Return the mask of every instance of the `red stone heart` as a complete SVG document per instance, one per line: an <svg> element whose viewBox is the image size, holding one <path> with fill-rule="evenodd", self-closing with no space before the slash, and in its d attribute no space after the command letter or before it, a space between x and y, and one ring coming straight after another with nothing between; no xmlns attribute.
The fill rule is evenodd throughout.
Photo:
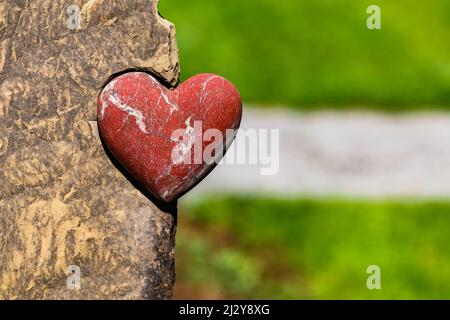
<svg viewBox="0 0 450 320"><path fill-rule="evenodd" d="M220 152L216 154L210 153L219 160L232 139L226 140L227 129L238 129L242 114L242 106L239 93L230 82L219 76L208 74L194 76L173 90L168 90L149 74L141 72L129 72L110 81L102 91L98 100L98 120L100 132L106 145L119 162L148 190L159 199L167 202L177 199L201 181L213 168L216 164L206 160L202 156L207 147L211 150L217 147ZM218 129L224 138L206 141L202 138L207 129ZM174 136L174 131L178 129L179 134Z"/></svg>

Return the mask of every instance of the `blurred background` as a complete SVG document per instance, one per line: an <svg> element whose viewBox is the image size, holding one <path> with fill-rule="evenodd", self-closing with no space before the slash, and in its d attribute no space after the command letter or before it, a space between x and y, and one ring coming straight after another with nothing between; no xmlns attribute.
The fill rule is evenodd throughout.
<svg viewBox="0 0 450 320"><path fill-rule="evenodd" d="M263 177L256 166L220 165L203 183L180 200L176 254L177 283L174 298L187 299L245 298L270 299L450 299L450 136L450 36L450 0L394 0L276 0L160 0L159 13L176 25L183 80L198 73L211 72L227 77L239 88L244 102L243 128L280 128L280 173L274 176ZM368 290L366 285L368 265L380 265L382 277L382 290ZM381 8L382 30L369 30L366 25L368 6L373 4Z"/></svg>

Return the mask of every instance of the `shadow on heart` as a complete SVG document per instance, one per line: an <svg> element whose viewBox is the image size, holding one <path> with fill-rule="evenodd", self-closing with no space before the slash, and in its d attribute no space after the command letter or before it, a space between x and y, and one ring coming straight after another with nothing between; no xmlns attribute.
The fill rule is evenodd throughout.
<svg viewBox="0 0 450 320"><path fill-rule="evenodd" d="M162 201L157 198L152 194L136 179L126 170L114 156L110 151L103 140L103 139L100 133L100 139L104 150L106 154L114 166L127 178L129 182L160 210L165 213L172 215L176 227L177 223L177 205L178 201L176 200L168 203Z"/></svg>

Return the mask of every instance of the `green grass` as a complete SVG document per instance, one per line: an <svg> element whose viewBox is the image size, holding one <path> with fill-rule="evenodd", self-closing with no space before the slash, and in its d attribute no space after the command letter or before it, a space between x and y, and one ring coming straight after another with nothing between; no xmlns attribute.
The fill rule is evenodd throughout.
<svg viewBox="0 0 450 320"><path fill-rule="evenodd" d="M304 109L312 109L321 107L364 108L368 107L394 111L420 107L449 108L450 101L450 2L446 0L379 0L375 1L357 0L304 0L300 1L284 0L197 0L193 1L175 0L161 0L159 7L162 15L176 24L177 28L183 79L198 73L213 72L227 77L237 85L245 101L267 105L282 104ZM371 31L366 28L367 6L376 2L382 9L382 30Z"/></svg>
<svg viewBox="0 0 450 320"><path fill-rule="evenodd" d="M450 202L403 202L399 201L371 202L333 199L323 200L280 200L260 198L223 197L184 205L180 213L177 243L177 283L191 288L194 293L198 287L205 287L219 297L294 299L303 298L310 299L450 299ZM366 286L366 270L369 265L380 265L382 274L382 289L370 291Z"/></svg>

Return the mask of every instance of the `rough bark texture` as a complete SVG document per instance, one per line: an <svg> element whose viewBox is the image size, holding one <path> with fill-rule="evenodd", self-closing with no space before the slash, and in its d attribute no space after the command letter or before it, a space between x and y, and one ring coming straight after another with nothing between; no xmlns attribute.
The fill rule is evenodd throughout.
<svg viewBox="0 0 450 320"><path fill-rule="evenodd" d="M176 217L176 204L164 207L145 194L107 154L98 135L96 119L96 100L101 89L111 75L130 69L143 69L151 72L170 86L178 82L178 59L174 27L157 14L157 0L0 0L0 298L7 299L72 299L129 299L170 298L174 279L174 262L173 258ZM68 265L78 265L81 270L81 289L67 289ZM69 30L67 9L71 4L81 7L81 24L78 30Z"/></svg>

